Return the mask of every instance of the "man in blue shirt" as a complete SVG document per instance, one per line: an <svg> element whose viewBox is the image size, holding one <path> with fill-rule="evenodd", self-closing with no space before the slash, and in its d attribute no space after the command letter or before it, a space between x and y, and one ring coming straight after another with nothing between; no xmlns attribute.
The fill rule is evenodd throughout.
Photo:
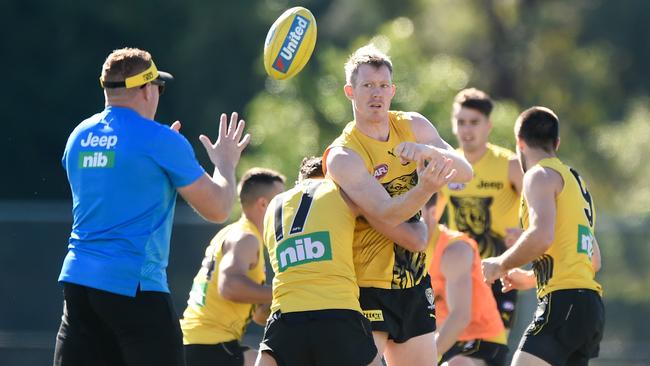
<svg viewBox="0 0 650 366"><path fill-rule="evenodd" d="M62 160L71 188L73 200L73 224L67 254L59 277L64 289L65 306L56 344L54 365L184 365L181 333L177 315L172 304L166 277L171 230L177 192L207 220L221 222L227 219L234 201L236 185L234 172L242 151L251 139L249 135L242 137L244 125L233 112L227 129L227 115L221 115L219 139L214 143L204 134L199 137L215 167L212 177L197 162L191 144L179 133L180 122L175 122L171 128L153 120L165 83L173 79L170 74L158 71L148 52L132 48L124 48L110 53L103 66L100 81L105 97L105 109L80 123L69 136Z"/></svg>

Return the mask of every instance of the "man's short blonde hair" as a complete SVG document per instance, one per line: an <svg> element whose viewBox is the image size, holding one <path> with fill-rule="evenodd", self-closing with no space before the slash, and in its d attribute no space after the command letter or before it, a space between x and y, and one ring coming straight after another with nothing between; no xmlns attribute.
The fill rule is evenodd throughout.
<svg viewBox="0 0 650 366"><path fill-rule="evenodd" d="M358 49L351 55L345 64L346 83L354 86L355 85L359 67L364 64L371 65L377 68L385 65L389 70L392 77L393 66L390 58L384 53L378 49L373 44L369 44Z"/></svg>
<svg viewBox="0 0 650 366"><path fill-rule="evenodd" d="M115 50L108 56L103 65L101 75L104 81L115 82L123 81L127 78L138 74L149 68L151 66L152 58L150 52L135 48L124 48Z"/></svg>

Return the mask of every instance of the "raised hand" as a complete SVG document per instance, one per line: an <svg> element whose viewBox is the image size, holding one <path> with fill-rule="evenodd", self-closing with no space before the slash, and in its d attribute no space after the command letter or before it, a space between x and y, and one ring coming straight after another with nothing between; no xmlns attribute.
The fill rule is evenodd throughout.
<svg viewBox="0 0 650 366"><path fill-rule="evenodd" d="M433 159L428 161L428 165L425 166L425 159L421 156L417 161L418 184L423 186L428 191L432 193L439 191L442 187L450 182L454 178L457 173L456 169L452 168L453 161L450 159L443 156L438 156Z"/></svg>
<svg viewBox="0 0 650 366"><path fill-rule="evenodd" d="M222 167L227 166L233 169L238 164L242 152L250 141L250 134L247 134L242 138L243 131L245 126L245 121L240 119L237 123L238 117L237 111L231 114L229 126L227 123L227 116L224 112L220 117L219 136L214 144L207 135L200 135L199 138L206 150L213 164L218 167ZM180 122L178 127L180 128Z"/></svg>

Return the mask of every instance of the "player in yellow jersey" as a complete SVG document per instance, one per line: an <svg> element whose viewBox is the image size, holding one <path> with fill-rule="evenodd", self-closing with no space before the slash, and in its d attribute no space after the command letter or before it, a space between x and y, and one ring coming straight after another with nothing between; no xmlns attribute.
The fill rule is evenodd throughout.
<svg viewBox="0 0 650 366"><path fill-rule="evenodd" d="M272 202L265 218L265 240L274 272L272 314L268 321L257 364L289 366L332 365L350 366L381 365L380 356L374 343L369 322L362 314L358 299L359 291L355 274L352 245L356 218L360 213L358 209L332 180L323 178L321 158L304 160L301 169L301 179L294 188L277 196ZM393 229L382 228L382 233L406 246L426 239L426 228L422 222L401 224ZM450 168L437 171L434 184L440 187L446 183ZM372 225L378 224L370 219Z"/></svg>
<svg viewBox="0 0 650 366"><path fill-rule="evenodd" d="M600 252L594 235L595 219L595 210L592 198L584 181L576 171L558 159L556 153L559 146L559 119L549 108L533 107L521 113L515 124L515 134L519 158L524 177L520 217L525 230L512 247L498 257L483 260L483 271L486 282L491 283L502 277L505 285L504 291L537 286L538 306L533 320L526 331L513 360L513 365L587 365L590 358L597 357L604 326L604 311L601 285L595 281L595 273L600 267ZM533 261L533 273L528 273L515 268Z"/></svg>
<svg viewBox="0 0 650 366"><path fill-rule="evenodd" d="M492 257L503 253L520 232L517 215L523 175L516 156L513 152L488 142L492 126L490 117L493 107L492 99L484 92L473 88L460 91L455 97L452 110L452 129L459 143L459 150L472 165L474 176L470 182L463 184L452 183L442 189L438 205L438 218L446 206L448 210L448 222L450 229L466 233L476 241L482 258ZM504 325L509 329L513 320L517 296L516 291L502 293L500 284L496 284L491 288Z"/></svg>
<svg viewBox="0 0 650 366"><path fill-rule="evenodd" d="M389 58L371 45L356 50L345 65L346 76L345 95L352 103L354 120L347 125L341 135L327 149L324 156L326 172L362 211L364 217L357 221L354 240L354 260L360 291L361 307L372 322L373 335L378 349L390 366L432 364L436 363L435 347L431 347L434 341L435 319L433 312L433 297L422 252L426 247L426 240L415 246L400 246L368 225L367 219L374 219L386 227L394 227L410 219L418 220L420 209L437 189L429 183L432 174L440 169L454 168L446 180L460 182L468 181L472 176L471 165L441 138L433 125L420 113L389 111L396 88L392 81L392 64ZM418 176L417 167L425 165L426 160L430 164Z"/></svg>
<svg viewBox="0 0 650 366"><path fill-rule="evenodd" d="M242 215L238 221L227 226L219 231L208 246L200 269L194 280L188 301L188 305L181 320L187 365L192 366L214 365L233 366L253 366L257 352L240 344L245 328L252 316L254 321L263 325L269 313L268 306L272 298L271 287L264 284L266 278L262 236L264 214L269 203L274 196L284 190L284 177L278 173L268 169L254 168L245 173L237 187L242 208ZM255 307L254 304L266 304Z"/></svg>

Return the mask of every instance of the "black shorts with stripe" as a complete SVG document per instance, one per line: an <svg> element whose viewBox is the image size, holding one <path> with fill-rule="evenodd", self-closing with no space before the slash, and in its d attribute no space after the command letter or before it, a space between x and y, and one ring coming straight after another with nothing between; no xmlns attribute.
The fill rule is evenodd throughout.
<svg viewBox="0 0 650 366"><path fill-rule="evenodd" d="M336 365L341 366L365 366L371 363L376 356L377 352L368 320L360 313L356 311L343 309L320 310L284 313L276 312L269 317L259 351L269 353L275 360L279 366L297 366L301 365L324 366Z"/></svg>
<svg viewBox="0 0 650 366"><path fill-rule="evenodd" d="M456 356L463 356L483 360L488 366L502 366L506 365L506 359L508 352L508 348L506 345L487 341L479 339L468 341L460 341L455 343L442 357L439 364L441 365Z"/></svg>
<svg viewBox="0 0 650 366"><path fill-rule="evenodd" d="M388 339L392 340L397 343L403 343L414 337L436 331L434 297L429 276L425 276L418 285L407 289L360 288L360 304L365 316L371 321L372 331L383 331L388 333Z"/></svg>
<svg viewBox="0 0 650 366"><path fill-rule="evenodd" d="M241 345L236 339L232 341L209 345L199 344L190 344L184 346L187 366L212 366L216 365L227 366L244 366L244 352L250 349L250 347Z"/></svg>
<svg viewBox="0 0 650 366"><path fill-rule="evenodd" d="M527 329L519 345L520 350L536 356L553 365L587 365L590 358L598 357L599 351L599 345L603 335L604 325L604 307L601 297L597 292L587 289L570 289L554 291L538 299L538 306L533 320Z"/></svg>

